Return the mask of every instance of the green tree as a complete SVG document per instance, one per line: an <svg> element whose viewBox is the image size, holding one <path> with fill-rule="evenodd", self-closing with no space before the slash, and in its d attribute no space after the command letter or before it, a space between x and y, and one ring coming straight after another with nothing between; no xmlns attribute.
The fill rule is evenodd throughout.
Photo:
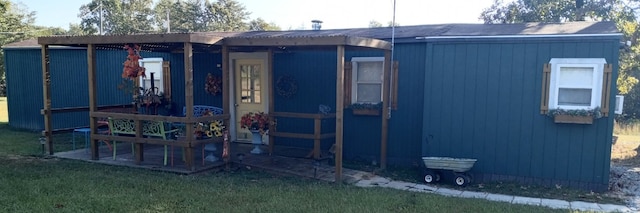
<svg viewBox="0 0 640 213"><path fill-rule="evenodd" d="M0 0L0 46L19 41L35 37L39 31L35 30L33 26L35 18L35 12L30 11L23 5L19 5L7 0ZM0 51L0 96L6 96L5 89L5 74L4 51Z"/></svg>
<svg viewBox="0 0 640 213"><path fill-rule="evenodd" d="M619 94L628 94L624 104L630 106L629 102L637 103L640 102L640 89L638 89L638 78L640 78L640 63L638 62L640 55L640 23L636 14L639 7L638 0L617 0L595 1L573 0L518 0L506 3L500 0L495 0L491 6L483 10L479 18L488 24L497 23L547 22L561 22L581 20L604 21L614 21L619 30L623 35L623 41L631 41L631 47L621 50L619 62L619 75L617 80L618 90ZM628 118L640 119L640 106L634 106L632 107L625 107L624 111L629 113Z"/></svg>
<svg viewBox="0 0 640 213"><path fill-rule="evenodd" d="M99 33L101 24L102 26L103 34L129 34L154 32L152 19L152 0L93 0L89 3L81 6L78 17L82 18L81 25L82 29L88 34L94 34Z"/></svg>
<svg viewBox="0 0 640 213"><path fill-rule="evenodd" d="M212 3L206 0L205 5L205 12L208 23L207 27L208 31L243 31L249 29L248 24L244 21L248 19L250 14L242 4L235 0L218 0Z"/></svg>
<svg viewBox="0 0 640 213"><path fill-rule="evenodd" d="M250 32L251 31L277 31L282 29L274 23L268 23L264 20L262 18L258 18L253 20L251 20L248 24Z"/></svg>
<svg viewBox="0 0 640 213"><path fill-rule="evenodd" d="M383 27L383 24L375 20L371 20L370 22L369 20L369 24L368 27L370 28L374 28Z"/></svg>
<svg viewBox="0 0 640 213"><path fill-rule="evenodd" d="M69 24L69 29L67 30L66 35L76 36L87 35L87 33L83 30L81 25L79 24Z"/></svg>

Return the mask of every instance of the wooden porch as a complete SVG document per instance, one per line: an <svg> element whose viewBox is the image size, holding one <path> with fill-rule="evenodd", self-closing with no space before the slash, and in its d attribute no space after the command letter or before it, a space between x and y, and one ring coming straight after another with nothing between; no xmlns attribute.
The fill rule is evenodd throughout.
<svg viewBox="0 0 640 213"><path fill-rule="evenodd" d="M89 115L91 134L90 160L101 161L105 160L98 144L98 140L121 141L135 144L135 163L142 166L148 161L145 156L152 158L152 154L144 153L156 146L171 145L184 148L185 161L182 169L192 172L199 171L195 150L203 144L215 143L221 141L215 138L199 139L195 137L193 128L186 128L183 140L164 140L145 137L142 133L143 123L149 121L156 121L170 123L180 123L188 126L220 120L226 125L232 124L232 106L230 82L230 52L268 52L268 64L272 66L274 50L286 46L312 49L334 49L336 53L336 100L335 113L323 115L283 112L275 112L273 96L273 88L267 88L269 100L268 114L273 117L289 117L313 119L316 127L313 134L274 131L269 135L270 141L269 151L273 152L276 137L284 137L314 140L314 150L312 154L316 159L320 157L320 140L335 137L335 179L339 182L342 176L343 114L345 96L344 92L345 78L345 48L384 50L385 64L391 64L391 43L381 40L340 35L316 35L312 32L303 36L291 36L275 34L271 36L247 33L193 33L171 34L90 36L59 36L38 38L38 42L42 47L41 52L42 56L43 100L44 105L43 112L45 127L44 134L49 154L54 155L52 135L52 114L56 112L52 107L50 70L49 65L49 46L56 45L79 47L86 47L88 66ZM96 49L121 49L126 44L138 44L143 51L178 52L183 54L184 72L184 98L186 110L184 117L107 112L98 111L96 76ZM193 69L194 51L211 52L219 52L222 56L221 70L224 89L222 89L222 106L224 113L220 115L210 115L198 117L193 117L194 95L194 80ZM107 118L131 119L135 124L135 137L98 134L98 121ZM391 107L382 107L381 151L381 167L386 167L387 115ZM389 102L390 66L384 66L384 80L383 105L387 106ZM335 119L335 133L322 133L317 124L320 119ZM268 82L275 82L270 71L267 75ZM236 153L230 145L230 153ZM269 130L276 130L273 125Z"/></svg>

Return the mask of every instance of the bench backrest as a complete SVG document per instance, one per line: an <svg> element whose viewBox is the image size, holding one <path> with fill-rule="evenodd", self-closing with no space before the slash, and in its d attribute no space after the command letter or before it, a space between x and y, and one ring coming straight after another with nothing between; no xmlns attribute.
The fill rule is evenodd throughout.
<svg viewBox="0 0 640 213"><path fill-rule="evenodd" d="M110 131L112 135L136 135L135 128L135 122L130 119L117 119L109 118L108 123ZM167 140L167 134L172 132L174 130L168 131L166 129L166 124L161 121L143 121L143 135L150 137L160 137Z"/></svg>
<svg viewBox="0 0 640 213"><path fill-rule="evenodd" d="M218 107L203 105L194 105L194 111L193 116L196 117L201 117L205 112L209 111L213 113L214 114L223 114L223 109ZM186 107L187 106L183 107L183 116L186 116Z"/></svg>

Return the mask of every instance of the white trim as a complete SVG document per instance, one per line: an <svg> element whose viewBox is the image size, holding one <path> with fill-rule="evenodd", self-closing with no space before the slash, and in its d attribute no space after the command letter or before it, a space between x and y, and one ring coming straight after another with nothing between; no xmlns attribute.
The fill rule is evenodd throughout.
<svg viewBox="0 0 640 213"><path fill-rule="evenodd" d="M384 72L380 74L384 75L385 62L385 58L383 57L353 57L351 58L352 66L352 73L351 71L352 76L351 80L352 84L351 88L352 92L352 98L351 96L352 102L353 103L359 103L357 97L358 96L357 91L358 82L357 81L357 77L358 63L361 62L382 62L382 72ZM380 96L380 101L381 103L383 99L384 83L384 77L380 82L381 87ZM371 82L373 85L373 83L378 84L378 82ZM366 83L368 82L364 82L362 83Z"/></svg>
<svg viewBox="0 0 640 213"><path fill-rule="evenodd" d="M146 63L159 63L159 65L160 69L158 73L155 73L158 75L154 75L154 80L159 78L160 82L160 85L156 85L159 89L158 93L164 93L164 81L163 64L163 58L144 58L139 60L139 64L141 67L145 67L145 77L143 78L139 78L139 85L143 86L144 89L147 89L144 83L144 80L151 80L146 78L150 78L150 70L146 69L145 64Z"/></svg>
<svg viewBox="0 0 640 213"><path fill-rule="evenodd" d="M572 110L577 109L592 109L600 106L602 93L602 85L604 69L606 62L605 58L552 58L549 63L551 64L551 74L549 96L549 108L554 109L559 108ZM591 89L591 102L589 106L560 106L558 103L558 97L560 88L578 88ZM560 74L560 69L563 67L582 67L593 68L592 78L593 82L590 86L559 82Z"/></svg>
<svg viewBox="0 0 640 213"><path fill-rule="evenodd" d="M415 37L416 40L427 40L450 39L457 39L480 38L545 38L568 37L599 37L618 36L622 36L622 33L612 33L608 34L552 34L530 35L498 35L476 36L471 35L469 36L431 36Z"/></svg>

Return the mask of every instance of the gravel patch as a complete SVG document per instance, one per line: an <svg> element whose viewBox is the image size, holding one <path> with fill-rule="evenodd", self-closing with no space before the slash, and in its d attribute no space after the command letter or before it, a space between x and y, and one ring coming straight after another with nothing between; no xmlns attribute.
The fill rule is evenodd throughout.
<svg viewBox="0 0 640 213"><path fill-rule="evenodd" d="M613 194L614 196L618 196L625 199L629 207L635 209L640 209L640 167L634 167L620 166L612 165L610 170L609 193Z"/></svg>

